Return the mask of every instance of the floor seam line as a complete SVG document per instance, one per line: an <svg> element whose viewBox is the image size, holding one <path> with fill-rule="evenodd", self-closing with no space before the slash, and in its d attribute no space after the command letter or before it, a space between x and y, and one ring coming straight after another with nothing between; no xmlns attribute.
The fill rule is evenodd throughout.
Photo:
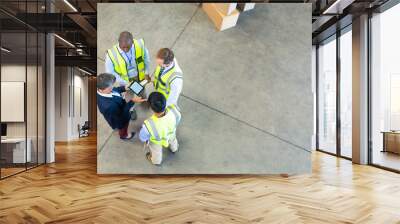
<svg viewBox="0 0 400 224"><path fill-rule="evenodd" d="M184 27L177 37L173 43L170 48L173 49L173 48L181 36L185 31L186 29L189 25L194 17L197 13L200 8L200 6L198 6L194 12L193 14L185 25Z"/></svg>
<svg viewBox="0 0 400 224"><path fill-rule="evenodd" d="M247 126L255 129L273 137L280 140L281 141L293 146L304 151L311 153L311 150L309 150L287 140L277 135L262 129L251 124L247 122L233 116L216 108L212 107L211 106L192 98L182 93L181 92L181 96L185 97L185 98L204 106L223 115L228 117L241 123L246 125Z"/></svg>
<svg viewBox="0 0 400 224"><path fill-rule="evenodd" d="M194 99L187 96L182 93L181 95L186 98L192 101L200 104L206 107L230 118L248 126L271 136L281 141L307 152L311 153L311 150L309 150L287 140L279 136L264 130L253 125L249 123L232 116L224 112L219 110L199 101ZM171 46L171 50L173 48L181 36L185 31L199 10L201 6L198 6L197 8L191 17L185 25L183 29L179 34Z"/></svg>
<svg viewBox="0 0 400 224"><path fill-rule="evenodd" d="M101 153L108 142L113 134L113 132L111 132L111 133L107 138L106 140L100 148L98 152L97 153L98 157L100 154Z"/></svg>

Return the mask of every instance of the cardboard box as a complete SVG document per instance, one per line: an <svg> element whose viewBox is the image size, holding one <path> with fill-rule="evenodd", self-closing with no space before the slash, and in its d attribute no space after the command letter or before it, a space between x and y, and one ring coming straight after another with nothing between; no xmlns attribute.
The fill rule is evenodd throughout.
<svg viewBox="0 0 400 224"><path fill-rule="evenodd" d="M243 11L248 11L252 9L254 9L255 5L255 3L238 3L237 7L240 11L245 12Z"/></svg>
<svg viewBox="0 0 400 224"><path fill-rule="evenodd" d="M237 22L239 15L239 11L235 8L232 13L229 15L224 14L219 11L217 6L215 4L217 3L203 3L202 7L203 9L219 31L222 31L235 26Z"/></svg>
<svg viewBox="0 0 400 224"><path fill-rule="evenodd" d="M237 6L237 3L213 3L219 12L220 12L224 15L231 15L235 10Z"/></svg>

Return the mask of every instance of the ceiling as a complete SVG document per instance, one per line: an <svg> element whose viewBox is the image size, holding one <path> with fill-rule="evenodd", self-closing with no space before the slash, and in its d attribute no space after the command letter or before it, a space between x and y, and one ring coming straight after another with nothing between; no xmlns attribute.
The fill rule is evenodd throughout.
<svg viewBox="0 0 400 224"><path fill-rule="evenodd" d="M352 19L364 13L372 12L373 11L390 0L310 0L309 2L313 4L312 27L313 44L316 44L331 36L336 33L336 31L344 28L352 23Z"/></svg>

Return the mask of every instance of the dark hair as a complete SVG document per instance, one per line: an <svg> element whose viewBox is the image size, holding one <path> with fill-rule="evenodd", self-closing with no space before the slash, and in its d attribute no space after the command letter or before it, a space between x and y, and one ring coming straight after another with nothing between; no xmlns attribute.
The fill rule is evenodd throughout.
<svg viewBox="0 0 400 224"><path fill-rule="evenodd" d="M128 41L132 42L133 41L133 37L132 33L131 33L128 31L124 31L120 33L118 41L120 42L122 41L126 42Z"/></svg>
<svg viewBox="0 0 400 224"><path fill-rule="evenodd" d="M163 48L159 50L157 54L157 57L164 60L164 64L170 64L174 59L174 54L172 50L168 48Z"/></svg>
<svg viewBox="0 0 400 224"><path fill-rule="evenodd" d="M153 92L149 95L148 100L149 104L150 102L150 106L153 111L157 113L163 112L165 110L166 106L166 99L164 95L162 93L158 92Z"/></svg>
<svg viewBox="0 0 400 224"><path fill-rule="evenodd" d="M115 76L111 74L107 73L102 73L97 76L97 88L102 90L107 88L113 85L116 80Z"/></svg>

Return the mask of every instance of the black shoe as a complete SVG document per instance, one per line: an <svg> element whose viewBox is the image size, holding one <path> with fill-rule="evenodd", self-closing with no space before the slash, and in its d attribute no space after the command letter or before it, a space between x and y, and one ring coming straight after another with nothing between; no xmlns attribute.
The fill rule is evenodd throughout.
<svg viewBox="0 0 400 224"><path fill-rule="evenodd" d="M135 132L131 132L131 136L129 137L120 137L121 140L129 140L133 138L135 134Z"/></svg>
<svg viewBox="0 0 400 224"><path fill-rule="evenodd" d="M134 108L131 112L130 110L130 117L132 121L136 120L137 118L137 114L135 109Z"/></svg>

